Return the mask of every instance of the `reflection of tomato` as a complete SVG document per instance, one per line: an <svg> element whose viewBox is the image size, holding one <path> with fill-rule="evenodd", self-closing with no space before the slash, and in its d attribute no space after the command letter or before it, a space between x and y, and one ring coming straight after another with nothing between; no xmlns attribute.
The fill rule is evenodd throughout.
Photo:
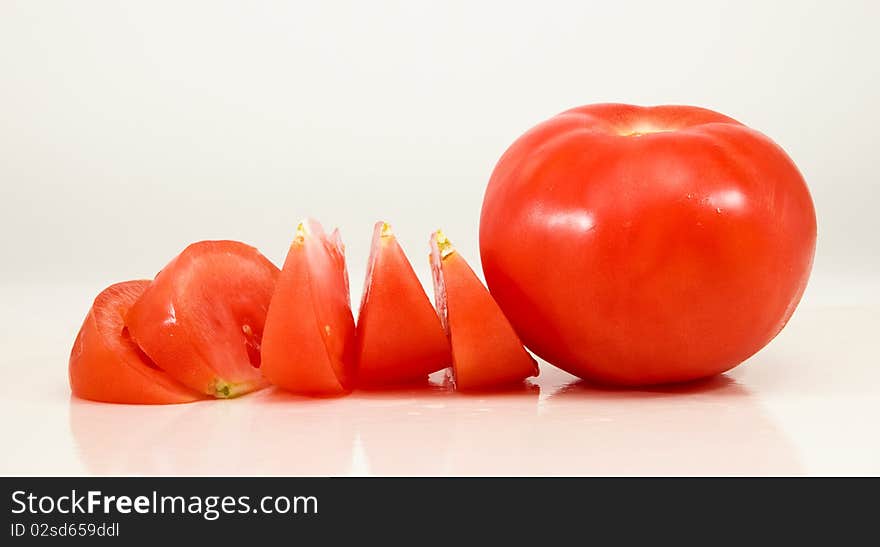
<svg viewBox="0 0 880 547"><path fill-rule="evenodd" d="M260 370L260 343L266 314L279 270L253 247L235 241L202 241L189 246L159 273L128 313L125 320L132 337L146 354L163 370L182 383L200 392L217 397L233 397L266 386Z"/></svg>
<svg viewBox="0 0 880 547"><path fill-rule="evenodd" d="M723 115L700 108L668 106L651 108L606 104L578 108L556 116L527 132L509 148L497 165L487 188L481 217L480 242L485 277L493 295L528 346L546 360L583 377L612 383L645 384L690 380L719 373L740 363L768 343L783 328L803 293L812 263L816 237L815 211L803 178L784 151L763 135Z"/></svg>
<svg viewBox="0 0 880 547"><path fill-rule="evenodd" d="M426 380L428 375L452 364L449 343L435 311L411 265L387 223L380 222L375 225L364 289L357 325L358 380L359 385L382 385Z"/></svg>
<svg viewBox="0 0 880 547"><path fill-rule="evenodd" d="M72 349L69 366L70 383L73 394L81 398L105 402L137 404L164 404L190 402L204 397L187 388L156 367L131 339L124 325L124 315L149 285L150 281L142 280L113 284L98 295L81 328Z"/></svg>
<svg viewBox="0 0 880 547"><path fill-rule="evenodd" d="M456 390L481 390L501 388L538 374L537 365L525 349L513 328L486 288L445 236L439 231L431 235L431 259L437 307L442 323L448 334L452 349L453 375Z"/></svg>
<svg viewBox="0 0 880 547"><path fill-rule="evenodd" d="M296 236L290 247L268 313L262 349L263 372L272 383L286 390L311 395L338 395L351 391L354 368L355 327L350 306L348 280L345 264L344 249L337 230L328 238L319 223L309 220L299 225Z"/></svg>

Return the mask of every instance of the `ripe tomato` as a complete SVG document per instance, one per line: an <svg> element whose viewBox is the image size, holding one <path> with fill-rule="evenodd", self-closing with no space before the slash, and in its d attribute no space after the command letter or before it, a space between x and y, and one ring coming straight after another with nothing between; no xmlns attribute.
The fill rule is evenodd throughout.
<svg viewBox="0 0 880 547"><path fill-rule="evenodd" d="M411 382L426 379L427 375L451 365L451 356L449 344L438 317L412 267L387 223L379 222L375 225L364 289L357 324L358 383L362 385L378 385Z"/></svg>
<svg viewBox="0 0 880 547"><path fill-rule="evenodd" d="M481 218L480 243L484 271L490 290L530 349L553 364L582 377L612 383L635 385L692 380L730 369L766 345L785 325L805 289L814 253L817 229L813 204L801 174L785 152L764 135L718 113L696 107L666 106L647 108L616 104L601 104L572 109L542 123L521 136L500 159L487 186Z"/></svg>
<svg viewBox="0 0 880 547"><path fill-rule="evenodd" d="M185 387L155 365L138 347L131 339L124 324L124 315L151 283L146 280L117 283L107 288L98 295L87 315L73 345L69 362L69 378L72 391L76 397L103 402L137 404L167 404L191 402L205 397Z"/></svg>
<svg viewBox="0 0 880 547"><path fill-rule="evenodd" d="M483 390L503 387L538 374L538 368L502 311L467 263L454 248L442 232L438 231L431 235L431 260L437 308L444 328L448 334L452 346L453 379L457 390Z"/></svg>
<svg viewBox="0 0 880 547"><path fill-rule="evenodd" d="M162 269L124 318L132 337L140 347L159 367L180 382L199 392L222 398L236 396L267 386L260 370L260 347L264 321L279 270L254 248L236 241L202 241L190 245Z"/></svg>
<svg viewBox="0 0 880 547"><path fill-rule="evenodd" d="M349 290L343 247L337 230L328 238L320 224L311 219L300 224L287 256L268 312L263 340L263 372L272 383L286 390L309 395L341 395L351 390L355 363L355 326L350 307Z"/></svg>

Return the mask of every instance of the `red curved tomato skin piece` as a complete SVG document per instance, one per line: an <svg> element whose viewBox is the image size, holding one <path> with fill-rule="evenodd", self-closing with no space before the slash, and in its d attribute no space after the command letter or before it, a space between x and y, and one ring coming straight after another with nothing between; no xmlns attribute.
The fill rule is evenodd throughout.
<svg viewBox="0 0 880 547"><path fill-rule="evenodd" d="M375 225L361 304L357 324L357 381L359 386L376 387L425 381L428 375L451 365L452 360L449 342L438 317L414 270L387 223L379 222Z"/></svg>
<svg viewBox="0 0 880 547"><path fill-rule="evenodd" d="M117 283L108 287L97 296L78 333L71 352L69 363L69 379L72 392L76 397L101 402L129 404L171 404L192 402L206 397L183 386L153 364L131 339L124 326L124 315L151 283L147 279Z"/></svg>
<svg viewBox="0 0 880 547"><path fill-rule="evenodd" d="M523 346L517 334L489 292L464 259L451 245L444 235L438 231L431 235L431 260L437 309L451 343L453 362L453 377L455 389L461 391L479 391L503 388L537 375L539 371L536 363Z"/></svg>
<svg viewBox="0 0 880 547"><path fill-rule="evenodd" d="M640 385L687 381L718 374L732 368L762 348L783 328L801 298L811 269L816 239L815 211L807 186L792 160L769 138L723 115L701 108L670 106L647 108L605 103L574 109L543 122L520 137L501 157L487 187L481 216L480 245L483 268L490 290L528 347L547 361L583 378L611 384Z"/></svg>
<svg viewBox="0 0 880 547"><path fill-rule="evenodd" d="M219 398L234 397L268 386L259 368L261 338L267 310L279 272L278 268L254 248L236 241L201 241L190 245L161 270L141 297L130 309L125 320L132 337L157 366L191 389Z"/></svg>
<svg viewBox="0 0 880 547"><path fill-rule="evenodd" d="M290 247L268 312L262 347L263 372L272 384L291 392L312 396L333 396L344 395L352 389L355 360L355 326L350 307L348 281L343 247L337 231L328 237L316 221L308 220L301 224L296 237Z"/></svg>

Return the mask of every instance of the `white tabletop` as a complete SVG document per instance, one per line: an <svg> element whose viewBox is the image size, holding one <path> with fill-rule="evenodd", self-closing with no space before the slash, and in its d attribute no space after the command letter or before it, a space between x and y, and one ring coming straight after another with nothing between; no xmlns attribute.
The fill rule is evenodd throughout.
<svg viewBox="0 0 880 547"><path fill-rule="evenodd" d="M67 384L67 357L75 332L98 286L12 285L1 289L5 312L0 322L6 392L0 400L0 421L6 442L0 458L0 474L215 475L447 475L740 474L825 475L880 474L880 368L877 357L880 317L875 283L838 281L814 284L787 328L765 349L731 373L705 382L681 387L636 391L593 388L543 362L533 389L502 395L469 396L432 389L379 393L356 393L342 399L316 400L292 396L270 389L234 400L156 407L101 404L72 399Z"/></svg>

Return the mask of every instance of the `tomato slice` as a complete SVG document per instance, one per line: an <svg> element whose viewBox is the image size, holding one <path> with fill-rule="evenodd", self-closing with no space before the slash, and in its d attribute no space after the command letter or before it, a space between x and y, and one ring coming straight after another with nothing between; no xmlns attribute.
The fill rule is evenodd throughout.
<svg viewBox="0 0 880 547"><path fill-rule="evenodd" d="M355 359L355 326L350 306L348 281L343 247L337 230L328 237L319 223L313 220L307 220L300 224L285 261L268 313L264 334L262 352L264 374L274 384L286 390L307 395L323 396L344 394L351 390Z"/></svg>
<svg viewBox="0 0 880 547"><path fill-rule="evenodd" d="M437 314L407 258L387 223L378 222L374 229L370 255L357 326L358 384L366 386L376 386L409 383L425 380L429 374L447 367L451 364L450 346Z"/></svg>
<svg viewBox="0 0 880 547"><path fill-rule="evenodd" d="M205 397L181 384L153 363L132 340L124 324L124 317L132 305L144 292L151 283L147 279L114 284L102 291L96 298L83 323L74 343L69 360L69 376L72 392L77 397L102 402L136 404L167 404L191 402Z"/></svg>
<svg viewBox="0 0 880 547"><path fill-rule="evenodd" d="M451 340L453 363L453 378L457 390L483 390L503 387L538 374L537 364L524 347L520 339L494 299L467 263L454 248L440 230L431 235L431 259L437 308L443 325Z"/></svg>
<svg viewBox="0 0 880 547"><path fill-rule="evenodd" d="M264 322L279 270L253 247L234 241L202 241L190 245L162 269L127 315L125 321L133 338L145 353L163 370L183 384L197 391L219 398L233 397L264 387L268 384L260 372L260 348Z"/></svg>

